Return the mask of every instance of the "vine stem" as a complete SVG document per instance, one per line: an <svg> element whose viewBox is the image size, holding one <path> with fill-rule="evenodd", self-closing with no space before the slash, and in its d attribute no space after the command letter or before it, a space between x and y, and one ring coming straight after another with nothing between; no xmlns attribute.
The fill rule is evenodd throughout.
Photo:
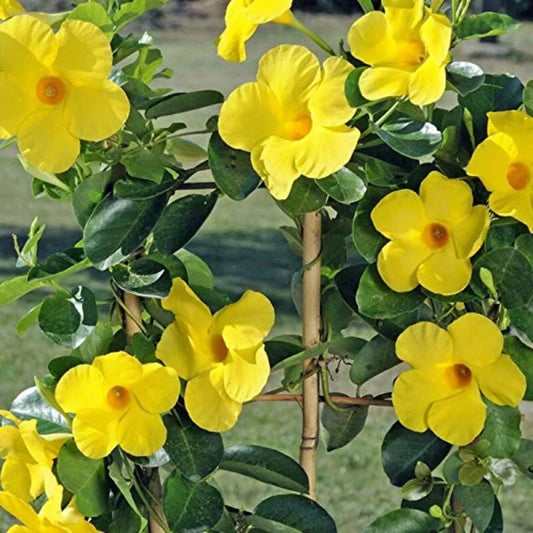
<svg viewBox="0 0 533 533"><path fill-rule="evenodd" d="M358 405L369 406L375 406L392 407L392 401L377 398L353 397L334 395L330 395L330 399L334 404L339 405L354 406ZM252 401L273 402L293 401L299 403L303 402L303 394L263 394L254 398ZM319 395L318 399L321 403L326 401L325 396Z"/></svg>
<svg viewBox="0 0 533 533"><path fill-rule="evenodd" d="M320 312L321 290L321 263L320 259L321 247L321 215L319 211L304 214L303 223L303 271L302 294L303 345L306 350L312 348L320 343L320 330L321 316ZM307 474L309 481L309 494L312 499L316 499L316 467L319 430L319 377L317 373L309 376L303 381L302 394L302 408L303 412L301 445L300 446L300 463ZM303 370L304 376L315 364L314 359L308 359L303 364Z"/></svg>
<svg viewBox="0 0 533 533"><path fill-rule="evenodd" d="M162 489L159 474L157 468L152 469L146 469L149 479L148 486L148 490L154 497L155 501L153 507L153 511L149 515L149 533L165 533L169 530L167 524L164 523L164 512L161 502ZM123 294L124 312L123 317L126 334L129 341L137 333L142 333L142 315L140 299L135 295L125 292ZM162 519L164 527L158 522Z"/></svg>

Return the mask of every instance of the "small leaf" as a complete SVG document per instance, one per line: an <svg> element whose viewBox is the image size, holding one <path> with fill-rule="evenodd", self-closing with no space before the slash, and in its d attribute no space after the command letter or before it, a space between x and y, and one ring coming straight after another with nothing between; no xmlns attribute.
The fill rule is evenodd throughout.
<svg viewBox="0 0 533 533"><path fill-rule="evenodd" d="M402 486L401 491L402 499L406 501L419 501L423 499L429 495L433 487L433 485L430 480L429 482L417 479L411 479Z"/></svg>
<svg viewBox="0 0 533 533"><path fill-rule="evenodd" d="M224 101L224 97L220 92L212 90L200 90L186 93L177 93L166 96L162 98L154 104L148 107L145 114L146 118L151 119L185 112L221 103Z"/></svg>
<svg viewBox="0 0 533 533"><path fill-rule="evenodd" d="M476 529L481 532L485 531L489 524L493 515L496 498L493 489L488 481L484 481L478 485L470 487L459 485L455 487L453 493L467 515L471 520Z"/></svg>
<svg viewBox="0 0 533 533"><path fill-rule="evenodd" d="M448 64L446 68L448 83L453 87L455 91L464 96L475 90L483 84L485 77L483 70L477 65L472 63L460 61L455 61Z"/></svg>
<svg viewBox="0 0 533 533"><path fill-rule="evenodd" d="M198 256L186 250L182 249L177 254L178 259L180 260L185 268L188 282L190 286L200 287L204 287L212 290L214 286L214 277L208 265Z"/></svg>
<svg viewBox="0 0 533 533"><path fill-rule="evenodd" d="M388 122L379 128L375 128L375 132L387 145L400 154L412 159L416 159L433 154L438 148L442 140L442 134L434 125L428 122L416 122L409 119L402 119L395 122Z"/></svg>
<svg viewBox="0 0 533 533"><path fill-rule="evenodd" d="M151 181L158 184L162 181L165 170L165 168L157 154L153 151L135 146L135 148L126 153L122 156L121 161L125 168L128 175L132 177Z"/></svg>
<svg viewBox="0 0 533 533"><path fill-rule="evenodd" d="M361 385L373 377L376 376L400 363L396 355L394 342L379 335L377 335L365 344L357 354L353 358L353 362L350 371L350 378L356 385Z"/></svg>
<svg viewBox="0 0 533 533"><path fill-rule="evenodd" d="M178 161L182 162L195 163L207 159L208 157L207 151L197 144L181 137L176 137L167 141L167 152L174 156Z"/></svg>
<svg viewBox="0 0 533 533"><path fill-rule="evenodd" d="M359 88L359 82L360 78L363 73L369 67L358 67L351 72L346 79L345 86L345 94L348 102L350 106L356 108L366 105L370 101L363 97Z"/></svg>
<svg viewBox="0 0 533 533"><path fill-rule="evenodd" d="M520 445L521 432L520 429L520 412L517 407L499 406L485 399L487 406L487 417L484 429L478 438L486 440L490 443L488 455L498 458L512 457L517 451Z"/></svg>
<svg viewBox="0 0 533 533"><path fill-rule="evenodd" d="M23 336L30 327L38 322L38 318L42 304L42 302L29 311L17 322L16 327L16 332L18 336Z"/></svg>
<svg viewBox="0 0 533 533"><path fill-rule="evenodd" d="M113 22L105 9L102 5L95 2L89 2L77 6L71 11L67 17L67 19L76 20L80 20L92 23L101 29L109 39L113 34Z"/></svg>
<svg viewBox="0 0 533 533"><path fill-rule="evenodd" d="M368 415L368 406L364 406L342 407L340 411L334 410L326 404L322 409L321 421L328 434L326 444L327 452L332 451L343 447L350 443L363 429Z"/></svg>
<svg viewBox="0 0 533 533"><path fill-rule="evenodd" d="M457 25L456 30L457 37L462 40L477 39L490 36L502 35L516 29L520 25L513 18L503 13L488 12L484 12L479 14L473 15L466 17Z"/></svg>
<svg viewBox="0 0 533 533"><path fill-rule="evenodd" d="M298 215L321 209L326 203L328 196L323 190L318 187L315 180L309 179L302 176L294 182L287 200L278 201L278 203L283 210L292 215Z"/></svg>
<svg viewBox="0 0 533 533"><path fill-rule="evenodd" d="M163 298L167 296L172 285L172 280L168 271L162 264L145 258L140 258L126 265L122 264L115 265L111 270L112 276L117 285L127 292L144 297L150 297Z"/></svg>
<svg viewBox="0 0 533 533"><path fill-rule="evenodd" d="M325 178L316 180L316 183L323 191L336 200L347 205L358 201L364 196L367 189L364 181L356 174L347 168L343 168Z"/></svg>
<svg viewBox="0 0 533 533"><path fill-rule="evenodd" d="M363 533L432 533L439 531L440 522L439 520L424 512L414 509L409 509L405 508L392 511L378 518L369 526L363 530Z"/></svg>

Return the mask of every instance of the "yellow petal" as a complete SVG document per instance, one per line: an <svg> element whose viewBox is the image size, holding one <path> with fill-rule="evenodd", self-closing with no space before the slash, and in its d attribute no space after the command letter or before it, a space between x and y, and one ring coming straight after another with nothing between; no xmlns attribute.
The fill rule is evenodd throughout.
<svg viewBox="0 0 533 533"><path fill-rule="evenodd" d="M2 0L0 3L0 20L3 20L9 17L25 12L25 10L21 4L16 0Z"/></svg>
<svg viewBox="0 0 533 533"><path fill-rule="evenodd" d="M56 35L59 48L54 66L61 74L65 74L70 77L76 75L76 71L88 72L100 75L101 81L109 75L112 64L112 56L110 44L104 33L96 25L80 20L65 20Z"/></svg>
<svg viewBox="0 0 533 533"><path fill-rule="evenodd" d="M442 65L447 59L451 42L452 31L450 21L446 16L439 14L430 14L420 28L420 34L421 38L424 43L427 52L437 65Z"/></svg>
<svg viewBox="0 0 533 533"><path fill-rule="evenodd" d="M119 351L96 357L93 362L93 367L99 370L107 383L112 386L117 385L128 386L136 384L141 378L143 373L142 364L134 357L123 351Z"/></svg>
<svg viewBox="0 0 533 533"><path fill-rule="evenodd" d="M230 350L228 357L224 365L224 384L225 390L229 397L237 402L242 403L250 400L259 394L267 382L270 372L270 367L268 357L262 344L257 350L253 350L253 355L254 361L250 362L249 357L243 357L239 351L234 350Z"/></svg>
<svg viewBox="0 0 533 533"><path fill-rule="evenodd" d="M388 243L382 248L378 256L377 268L380 275L386 284L393 290L397 292L409 292L419 285L417 274L418 270L422 262L432 253L426 246L421 245L416 242L396 240Z"/></svg>
<svg viewBox="0 0 533 533"><path fill-rule="evenodd" d="M453 341L454 359L455 359L467 365L472 365L478 367L484 367L493 364L501 355L503 348L503 337L501 332L497 326L489 319L482 315L474 313L467 313L459 318L449 325L447 329ZM472 332L476 332L474 336Z"/></svg>
<svg viewBox="0 0 533 533"><path fill-rule="evenodd" d="M431 430L439 437L443 440L457 446L464 446L472 442L474 439L483 429L486 417L486 407L482 400L478 388L473 382L471 385L461 390L458 394L435 402L430 408L428 414L428 424Z"/></svg>
<svg viewBox="0 0 533 533"><path fill-rule="evenodd" d="M409 91L410 73L406 71L396 68L383 66L383 67L370 68L364 71L359 80L359 88L363 96L369 100L378 100L391 97L397 97L407 95Z"/></svg>
<svg viewBox="0 0 533 533"><path fill-rule="evenodd" d="M144 411L154 414L162 413L171 409L175 404L178 398L180 389L180 382L177 373L171 368L167 368L155 363L150 363L142 366L142 377L133 385L131 389L136 399Z"/></svg>
<svg viewBox="0 0 533 533"><path fill-rule="evenodd" d="M425 208L426 213L430 219L454 225L468 217L472 209L473 197L470 187L463 181L456 179L448 179L439 172L433 171L425 178L420 187L420 196Z"/></svg>
<svg viewBox="0 0 533 533"><path fill-rule="evenodd" d="M85 409L76 415L73 422L72 430L77 447L86 456L96 459L102 458L110 454L113 449L119 444L117 434L117 426L121 413L99 409Z"/></svg>
<svg viewBox="0 0 533 533"><path fill-rule="evenodd" d="M119 420L117 428L117 437L118 443L123 450L135 456L150 456L163 446L166 439L167 432L160 415L147 413L140 408L132 408Z"/></svg>
<svg viewBox="0 0 533 533"><path fill-rule="evenodd" d="M247 6L245 12L246 18L256 24L263 24L269 22L282 15L291 8L292 0L255 0L251 2L247 2Z"/></svg>
<svg viewBox="0 0 533 533"><path fill-rule="evenodd" d="M461 259L456 256L455 249L451 243L440 250L433 254L422 262L418 270L417 276L419 282L423 287L436 294L449 295L457 294L465 288L470 281L472 272L472 267L469 260Z"/></svg>
<svg viewBox="0 0 533 533"><path fill-rule="evenodd" d="M7 492L2 491L0 494L0 505L4 510L33 531L40 531L40 522L35 512L30 505L16 496Z"/></svg>
<svg viewBox="0 0 533 533"><path fill-rule="evenodd" d="M1 474L1 480L3 489L26 501L30 501L44 491L44 486L41 478L41 491L36 486L35 489L39 492L33 497L31 492L32 484L32 477L26 461L20 455L10 455L5 461L2 467Z"/></svg>
<svg viewBox="0 0 533 533"><path fill-rule="evenodd" d="M507 180L508 167L518 154L518 150L514 140L505 133L496 133L485 140L476 148L466 170L469 175L479 177L486 188L490 191L509 192L513 191Z"/></svg>
<svg viewBox="0 0 533 533"><path fill-rule="evenodd" d="M423 432L428 429L427 414L432 403L437 400L447 397L450 393L449 387L433 373L428 370L415 370L404 371L395 381L392 394L392 399L395 412L401 424L412 431Z"/></svg>
<svg viewBox="0 0 533 533"><path fill-rule="evenodd" d="M488 133L490 137L495 133L501 132L510 136L515 142L519 152L527 157L530 152L531 146L533 142L533 118L524 112L512 110L511 111L495 112L491 112L487 113L488 121Z"/></svg>
<svg viewBox="0 0 533 533"><path fill-rule="evenodd" d="M245 43L256 31L257 25L251 23L241 16L241 21L227 26L217 40L217 54L227 61L236 62L241 62L245 61L247 57Z"/></svg>
<svg viewBox="0 0 533 533"><path fill-rule="evenodd" d="M498 405L504 405L517 406L524 396L527 386L526 378L518 367L508 355L501 355L493 364L486 366L473 368L473 374L483 394L492 402Z"/></svg>
<svg viewBox="0 0 533 533"><path fill-rule="evenodd" d="M488 210L484 205L479 205L472 208L471 213L462 221L452 229L452 237L456 253L458 258L466 259L472 257L481 247L485 240L490 224L490 219Z"/></svg>
<svg viewBox="0 0 533 533"><path fill-rule="evenodd" d="M74 136L84 140L93 141L100 141L109 137L121 128L128 117L130 106L127 96L119 86L109 80L97 80L77 86L70 85L64 108L64 119L69 132Z"/></svg>
<svg viewBox="0 0 533 533"><path fill-rule="evenodd" d="M280 45L264 54L259 63L257 78L258 82L263 83L268 86L279 101L298 114L301 107L305 105L314 90L321 79L321 71L319 62L315 55L303 46L293 45Z"/></svg>
<svg viewBox="0 0 533 533"><path fill-rule="evenodd" d="M37 463L48 468L52 468L53 460L57 457L62 446L72 435L68 434L60 434L40 435L37 431L37 420L29 420L21 422L20 427L21 436L30 454Z"/></svg>
<svg viewBox="0 0 533 533"><path fill-rule="evenodd" d="M13 454L27 453L27 450L22 439L19 429L16 427L11 425L8 425L0 427L0 457L5 458L10 455Z"/></svg>
<svg viewBox="0 0 533 533"><path fill-rule="evenodd" d="M453 345L451 337L445 330L430 322L420 322L408 327L403 333L401 333L396 342L396 353L399 358L417 369L422 369L425 371L430 368L447 362L452 360L453 352Z"/></svg>
<svg viewBox="0 0 533 533"><path fill-rule="evenodd" d="M444 93L446 85L446 75L445 66L437 64L432 57L428 57L425 62L410 75L408 86L408 96L410 101L416 105L427 105L438 101Z"/></svg>
<svg viewBox="0 0 533 533"><path fill-rule="evenodd" d="M194 378L187 383L185 394L185 406L193 422L200 427L209 431L216 432L221 432L232 428L236 423L239 415L242 409L242 404L231 399L225 391L224 382L224 369L222 365L219 366Z"/></svg>
<svg viewBox="0 0 533 533"><path fill-rule="evenodd" d="M406 238L417 235L421 232L427 223L424 207L420 198L415 192L407 189L403 189L391 193L381 199L371 212L371 219L376 229L382 234L389 239L393 239Z"/></svg>
<svg viewBox="0 0 533 533"><path fill-rule="evenodd" d="M172 311L176 316L184 319L188 322L195 325L196 329L203 329L207 331L212 319L211 313L207 305L205 305L185 282L180 278L175 278L170 292L168 296L162 300L162 304L163 308Z"/></svg>
<svg viewBox="0 0 533 533"><path fill-rule="evenodd" d="M4 72L0 72L0 92L3 96L0 100L0 124L5 130L5 134L1 138L8 138L11 136L16 135L24 119L36 109L37 105L36 98L27 94L27 91L18 83L14 77Z"/></svg>
<svg viewBox="0 0 533 533"><path fill-rule="evenodd" d="M351 27L348 34L348 42L352 55L363 62L371 65L382 64L390 62L394 59L396 51L396 44L389 32L386 17L382 12L376 11L372 11L355 21Z"/></svg>
<svg viewBox="0 0 533 533"><path fill-rule="evenodd" d="M57 385L55 392L55 396L58 403L63 410L70 413L76 413L87 408L104 408L105 404L105 395L107 394L108 386L102 374L98 369L91 365L83 364L75 367L69 370L62 376Z"/></svg>
<svg viewBox="0 0 533 533"><path fill-rule="evenodd" d="M21 123L18 133L18 143L21 153L31 165L41 170L54 173L66 171L73 165L80 151L80 141L70 133L66 127L61 108L54 107L49 109L42 109L31 114Z"/></svg>
<svg viewBox="0 0 533 533"><path fill-rule="evenodd" d="M424 0L383 0L382 4L385 9L385 13L387 21L396 37L407 39L412 35L418 33L418 26L421 22L424 14Z"/></svg>
<svg viewBox="0 0 533 533"><path fill-rule="evenodd" d="M533 232L533 217L532 192L528 189L510 192L493 192L489 198L489 204L491 209L496 213L502 216L510 216L527 225L530 231Z"/></svg>
<svg viewBox="0 0 533 533"><path fill-rule="evenodd" d="M217 312L214 316L212 332L222 334L226 326L239 327L247 327L246 333L249 337L249 341L244 347L240 341L235 344L226 342L227 346L233 348L243 348L257 345L262 342L273 326L275 317L274 313L274 309L269 299L261 293L249 290L244 293L238 301L228 305Z"/></svg>
<svg viewBox="0 0 533 533"><path fill-rule="evenodd" d="M345 94L345 83L348 76L355 68L344 59L337 57L330 57L324 61L323 68L323 77L319 85L313 92L310 97L308 105L311 112L313 122L316 121L323 126L328 126L332 127L341 125L349 121L354 114L354 110L348 103Z"/></svg>

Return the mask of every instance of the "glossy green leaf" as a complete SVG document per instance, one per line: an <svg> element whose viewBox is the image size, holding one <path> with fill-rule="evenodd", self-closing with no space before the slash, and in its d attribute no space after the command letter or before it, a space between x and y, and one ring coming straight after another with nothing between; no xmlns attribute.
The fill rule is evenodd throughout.
<svg viewBox="0 0 533 533"><path fill-rule="evenodd" d="M494 510L489 524L486 529L484 533L503 533L504 529L502 508L498 500L496 498L494 505Z"/></svg>
<svg viewBox="0 0 533 533"><path fill-rule="evenodd" d="M520 427L520 420L521 418L519 409L515 407L496 405L486 399L484 400L487 405L487 416L484 429L478 438L481 440L487 440L489 443L488 455L498 458L511 457L516 453L520 445L521 434Z"/></svg>
<svg viewBox="0 0 533 533"><path fill-rule="evenodd" d="M130 0L126 2L121 2L120 6L115 15L114 20L117 30L128 24L149 10L158 8L165 4L169 0Z"/></svg>
<svg viewBox="0 0 533 533"><path fill-rule="evenodd" d="M429 430L422 433L413 432L403 427L400 423L396 422L387 433L384 439L381 450L383 467L392 484L400 487L415 476L415 468L418 461L422 461L432 470L441 463L451 449L451 445L441 440Z"/></svg>
<svg viewBox="0 0 533 533"><path fill-rule="evenodd" d="M527 384L527 388L523 399L527 401L533 401L533 349L522 343L518 337L510 336L505 336L504 353L510 355L515 364L518 366L526 378Z"/></svg>
<svg viewBox="0 0 533 533"><path fill-rule="evenodd" d="M264 343L266 352L268 356L271 368L303 351L303 348L301 338L293 335L286 335L284 336L276 337L268 340Z"/></svg>
<svg viewBox="0 0 533 533"><path fill-rule="evenodd" d="M141 148L136 145L133 149L127 152L122 156L121 161L125 168L128 175L132 177L151 181L158 184L162 181L165 169L157 153L146 148Z"/></svg>
<svg viewBox="0 0 533 533"><path fill-rule="evenodd" d="M82 248L72 248L62 252L57 252L52 254L43 262L36 265L30 269L27 276L29 281L34 279L51 280L56 279L58 275L67 271L71 274L89 267L90 263L84 256L84 252Z"/></svg>
<svg viewBox="0 0 533 533"><path fill-rule="evenodd" d="M151 297L162 298L167 296L172 285L172 280L168 271L164 266L157 262L144 258L140 258L126 265L122 264L115 265L111 270L112 276L117 285L127 292L144 297Z"/></svg>
<svg viewBox="0 0 533 533"><path fill-rule="evenodd" d="M521 439L519 447L517 451L511 458L513 461L526 476L533 480L533 440L525 439Z"/></svg>
<svg viewBox="0 0 533 533"><path fill-rule="evenodd" d="M354 337L337 337L330 342L328 352L335 355L352 360L354 360L362 349L367 343L365 339Z"/></svg>
<svg viewBox="0 0 533 533"><path fill-rule="evenodd" d="M105 195L105 191L111 175L111 171L107 171L94 174L81 182L73 193L72 200L75 215L81 227L84 227L92 212Z"/></svg>
<svg viewBox="0 0 533 533"><path fill-rule="evenodd" d="M369 67L358 67L351 72L346 79L345 86L345 94L348 102L350 106L355 108L366 105L370 101L363 97L359 88L359 81L362 74Z"/></svg>
<svg viewBox="0 0 533 533"><path fill-rule="evenodd" d="M315 180L309 179L302 176L294 182L290 194L286 200L277 201L283 210L292 215L298 215L303 214L321 209L326 203L328 195L323 190L318 187Z"/></svg>
<svg viewBox="0 0 533 533"><path fill-rule="evenodd" d="M23 336L29 328L38 322L38 318L42 304L40 303L31 309L22 317L18 321L16 325L16 332L18 336Z"/></svg>
<svg viewBox="0 0 533 533"><path fill-rule="evenodd" d="M68 355L66 356L57 357L51 360L48 364L48 370L53 377L58 380L69 370L80 364L85 362L79 358L72 356Z"/></svg>
<svg viewBox="0 0 533 533"><path fill-rule="evenodd" d="M260 446L250 445L235 445L225 450L223 459L220 465L221 469L237 473L274 486L303 493L308 493L309 487L307 475L300 465L290 457L276 450Z"/></svg>
<svg viewBox="0 0 533 533"><path fill-rule="evenodd" d="M457 25L456 30L457 37L462 40L477 39L490 36L501 35L516 29L520 24L511 17L503 13L489 12L482 13L473 15L466 17Z"/></svg>
<svg viewBox="0 0 533 533"><path fill-rule="evenodd" d="M378 128L374 128L377 135L389 146L394 150L404 156L412 159L416 159L433 154L438 148L442 140L442 134L434 125L428 122L417 122L407 119L402 119L395 122L389 122Z"/></svg>
<svg viewBox="0 0 533 533"><path fill-rule="evenodd" d="M186 250L182 249L177 254L178 259L180 260L185 268L188 282L190 286L200 287L204 287L212 290L214 286L214 277L208 265L198 256Z"/></svg>
<svg viewBox="0 0 533 533"><path fill-rule="evenodd" d="M350 378L356 385L361 385L373 377L400 363L396 355L394 342L380 335L377 335L365 344L357 354L353 358L353 362L350 371Z"/></svg>
<svg viewBox="0 0 533 533"><path fill-rule="evenodd" d="M147 108L145 115L149 119L181 113L205 107L222 103L224 101L224 97L220 92L212 90L201 90L197 91L182 93L177 93L166 96Z"/></svg>
<svg viewBox="0 0 533 533"><path fill-rule="evenodd" d="M118 197L133 200L146 200L156 198L157 196L166 195L174 191L177 187L178 180L175 179L166 171L160 183L155 183L150 181L132 178L126 178L115 182L113 188L114 194Z"/></svg>
<svg viewBox="0 0 533 533"><path fill-rule="evenodd" d="M343 447L350 443L363 429L367 418L369 406L353 406L347 407L343 405L339 404L340 410L334 410L327 405L324 405L321 415L321 420L322 424L327 431L326 449L329 452Z"/></svg>
<svg viewBox="0 0 533 533"><path fill-rule="evenodd" d="M462 485L455 487L453 494L467 515L472 521L477 530L481 532L485 531L489 524L493 515L496 499L493 489L488 481L484 481L478 485L470 487Z"/></svg>
<svg viewBox="0 0 533 533"><path fill-rule="evenodd" d="M84 362L91 363L96 356L108 354L110 352L109 347L114 337L113 328L110 322L100 320L90 334L79 347L72 351L72 355L81 358Z"/></svg>
<svg viewBox="0 0 533 533"><path fill-rule="evenodd" d="M317 186L334 199L344 204L350 204L359 201L365 194L367 188L365 183L361 178L348 168L345 167L325 178L316 180Z"/></svg>
<svg viewBox="0 0 533 533"><path fill-rule="evenodd" d="M110 39L113 33L113 23L106 10L101 4L94 2L90 2L78 5L71 11L67 17L67 19L85 21L93 24L100 28Z"/></svg>
<svg viewBox="0 0 533 533"><path fill-rule="evenodd" d="M523 96L523 101L526 112L531 116L533 116L533 80L529 80L526 85L524 89Z"/></svg>
<svg viewBox="0 0 533 533"><path fill-rule="evenodd" d="M436 533L439 529L440 525L440 521L434 518L430 515L422 511L414 509L409 509L405 508L392 511L378 518L362 531L365 533Z"/></svg>
<svg viewBox="0 0 533 533"><path fill-rule="evenodd" d="M483 70L477 65L473 63L461 61L453 61L447 65L446 70L448 83L455 91L464 96L475 90L483 84L485 77Z"/></svg>

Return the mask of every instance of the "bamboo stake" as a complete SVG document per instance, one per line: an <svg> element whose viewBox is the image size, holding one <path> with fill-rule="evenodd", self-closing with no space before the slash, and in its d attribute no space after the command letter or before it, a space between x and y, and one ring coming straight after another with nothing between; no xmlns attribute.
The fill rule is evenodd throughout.
<svg viewBox="0 0 533 533"><path fill-rule="evenodd" d="M311 348L320 343L320 308L321 286L321 264L319 259L321 250L321 215L319 211L304 214L303 225L303 260L302 309L303 331L303 344L305 349ZM319 377L316 373L307 377L303 383L302 406L303 412L302 435L300 450L300 463L308 476L310 490L309 494L312 499L316 499L316 466L319 429ZM315 363L313 359L308 359L303 364L303 372L306 373Z"/></svg>

